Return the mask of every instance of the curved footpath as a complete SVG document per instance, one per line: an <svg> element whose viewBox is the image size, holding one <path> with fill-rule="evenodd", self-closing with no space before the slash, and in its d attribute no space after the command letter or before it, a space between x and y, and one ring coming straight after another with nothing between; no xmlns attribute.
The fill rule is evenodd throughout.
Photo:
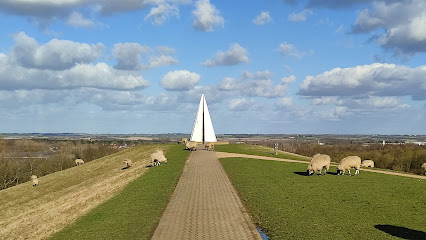
<svg viewBox="0 0 426 240"><path fill-rule="evenodd" d="M262 156L252 155L243 154L231 153L222 152L218 152L216 153L218 158L230 158L234 157L247 158L255 159L268 160L278 161L291 162L304 163L308 164L310 162L306 161L294 160L278 158ZM404 173L393 172L381 170L371 169L365 168L361 168L362 171L372 172L386 174L390 175L394 175L408 177L426 180L426 176ZM338 165L332 163L331 166L336 166Z"/></svg>
<svg viewBox="0 0 426 240"><path fill-rule="evenodd" d="M153 235L152 239L262 239L251 219L242 204L226 173L218 160L216 153L204 150L199 150L192 153L186 164L184 171L178 183L170 201L164 213L161 218L158 226Z"/></svg>

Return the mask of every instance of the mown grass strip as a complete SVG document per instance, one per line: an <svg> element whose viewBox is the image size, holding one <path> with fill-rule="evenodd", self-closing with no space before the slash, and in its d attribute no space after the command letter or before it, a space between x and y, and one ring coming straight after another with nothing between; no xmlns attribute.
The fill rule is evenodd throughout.
<svg viewBox="0 0 426 240"><path fill-rule="evenodd" d="M109 200L96 208L83 217L61 231L53 235L50 239L136 239L149 239L157 225L182 172L185 162L189 155L189 151L184 151L183 145L174 145L169 148L166 154L169 163L164 165L150 169L146 173L129 184L125 189Z"/></svg>
<svg viewBox="0 0 426 240"><path fill-rule="evenodd" d="M292 154L290 154L279 151L277 155L275 155L273 149L267 147L261 146L242 144L229 144L225 145L217 145L215 146L215 150L220 152L237 153L252 155L263 156L273 157L286 159L299 160L306 161L310 161L310 157L300 156Z"/></svg>
<svg viewBox="0 0 426 240"><path fill-rule="evenodd" d="M331 166L330 173L325 176L305 176L306 164L268 161L239 158L227 158L220 160L245 205L257 223L271 239L394 239L397 231L406 239L425 239L426 233L426 182L422 180L360 171L360 176L335 176L336 168Z"/></svg>

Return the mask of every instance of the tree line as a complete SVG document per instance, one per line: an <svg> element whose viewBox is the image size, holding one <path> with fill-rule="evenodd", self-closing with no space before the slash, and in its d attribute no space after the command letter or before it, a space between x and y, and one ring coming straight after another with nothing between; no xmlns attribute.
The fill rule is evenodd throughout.
<svg viewBox="0 0 426 240"><path fill-rule="evenodd" d="M0 134L0 190L26 182L30 180L31 175L36 175L39 177L75 166L75 158L82 158L85 162L89 162L93 160L120 151L116 148L111 148L109 143L101 142L73 141L30 140L26 139L14 140L5 140Z"/></svg>

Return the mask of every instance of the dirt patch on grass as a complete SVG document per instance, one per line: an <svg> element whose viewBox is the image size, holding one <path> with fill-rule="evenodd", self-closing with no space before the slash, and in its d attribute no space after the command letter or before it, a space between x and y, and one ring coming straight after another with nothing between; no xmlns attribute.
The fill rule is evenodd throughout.
<svg viewBox="0 0 426 240"><path fill-rule="evenodd" d="M40 178L40 186L32 187L30 182L0 192L0 239L43 239L58 231L95 207L109 199L122 189L131 181L140 176L146 171L150 155L159 146L146 146L134 148L76 167ZM133 167L121 171L124 165L122 161L126 158L132 159Z"/></svg>

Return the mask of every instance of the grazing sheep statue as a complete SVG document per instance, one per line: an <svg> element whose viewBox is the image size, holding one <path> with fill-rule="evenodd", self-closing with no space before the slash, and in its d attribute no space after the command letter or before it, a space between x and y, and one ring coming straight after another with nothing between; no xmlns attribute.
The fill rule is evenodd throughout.
<svg viewBox="0 0 426 240"><path fill-rule="evenodd" d="M126 159L123 161L125 164L127 169L128 168L132 166L132 160L128 159Z"/></svg>
<svg viewBox="0 0 426 240"><path fill-rule="evenodd" d="M212 142L206 142L205 145L205 149L209 151L214 151L215 150L214 147L214 143Z"/></svg>
<svg viewBox="0 0 426 240"><path fill-rule="evenodd" d="M167 163L167 159L164 155L163 151L161 150L156 150L156 152L152 153L151 156L151 160L152 166L158 166L162 164L160 163Z"/></svg>
<svg viewBox="0 0 426 240"><path fill-rule="evenodd" d="M331 160L329 156L324 154L315 154L312 158L312 159L307 169L308 175L313 175L318 171L319 171L319 175L321 175L321 172L324 168L324 175L325 175L327 170L329 170Z"/></svg>
<svg viewBox="0 0 426 240"><path fill-rule="evenodd" d="M39 183L38 179L36 175L32 175L31 177L33 184L33 186L38 186L39 184Z"/></svg>
<svg viewBox="0 0 426 240"><path fill-rule="evenodd" d="M344 173L347 169L350 176L351 174L350 169L352 168L356 168L355 175L359 175L359 171L361 164L361 158L357 156L349 156L344 158L343 158L337 168L337 171L338 175L344 175Z"/></svg>
<svg viewBox="0 0 426 240"><path fill-rule="evenodd" d="M189 149L191 151L196 151L197 149L197 147L198 143L196 142L190 141L186 143L186 149Z"/></svg>
<svg viewBox="0 0 426 240"><path fill-rule="evenodd" d="M426 175L426 163L423 163L422 166L423 170L424 169Z"/></svg>
<svg viewBox="0 0 426 240"><path fill-rule="evenodd" d="M84 161L81 159L76 159L75 162L76 166L78 166L84 164Z"/></svg>
<svg viewBox="0 0 426 240"><path fill-rule="evenodd" d="M363 162L362 160L361 166L364 167L369 167L374 168L374 161L370 160L364 160Z"/></svg>

